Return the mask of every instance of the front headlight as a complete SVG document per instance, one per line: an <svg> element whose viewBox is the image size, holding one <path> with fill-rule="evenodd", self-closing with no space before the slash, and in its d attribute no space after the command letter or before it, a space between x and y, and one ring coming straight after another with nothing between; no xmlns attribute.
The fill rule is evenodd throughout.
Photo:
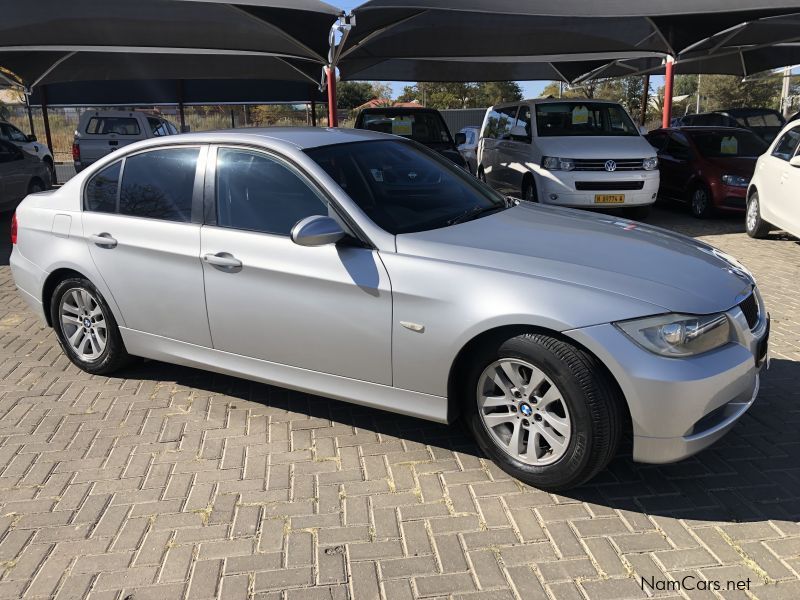
<svg viewBox="0 0 800 600"><path fill-rule="evenodd" d="M681 357L692 356L704 353L727 344L731 339L731 326L726 314L721 313L711 315L697 316L677 314L670 314L614 323L614 325L640 346L651 352L668 357Z"/></svg>
<svg viewBox="0 0 800 600"><path fill-rule="evenodd" d="M651 157L643 160L643 170L650 171L658 169L658 157Z"/></svg>
<svg viewBox="0 0 800 600"><path fill-rule="evenodd" d="M547 170L552 171L560 170L569 171L574 170L575 166L574 159L544 156L542 162L542 167Z"/></svg>
<svg viewBox="0 0 800 600"><path fill-rule="evenodd" d="M736 175L724 174L721 179L723 183L729 186L734 187L741 187L743 188L749 186L750 179L748 178Z"/></svg>

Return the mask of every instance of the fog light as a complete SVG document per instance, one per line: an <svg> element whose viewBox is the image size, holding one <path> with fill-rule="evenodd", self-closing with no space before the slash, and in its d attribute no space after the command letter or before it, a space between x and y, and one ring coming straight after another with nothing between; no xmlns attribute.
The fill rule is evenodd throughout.
<svg viewBox="0 0 800 600"><path fill-rule="evenodd" d="M558 194L553 193L549 195L550 200L552 200L554 201L558 199Z"/></svg>

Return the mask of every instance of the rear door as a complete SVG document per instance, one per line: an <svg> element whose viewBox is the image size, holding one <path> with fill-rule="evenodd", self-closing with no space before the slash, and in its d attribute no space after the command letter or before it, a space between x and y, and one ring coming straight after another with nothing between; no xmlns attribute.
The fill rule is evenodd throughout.
<svg viewBox="0 0 800 600"><path fill-rule="evenodd" d="M126 115L104 116L100 114L89 118L84 129L81 133L80 142L81 161L86 165L90 164L112 152L131 143L145 138L146 134L142 129L142 124L136 115Z"/></svg>
<svg viewBox="0 0 800 600"><path fill-rule="evenodd" d="M495 183L498 190L508 194L519 193L515 188L514 183L515 178L514 165L516 158L516 148L517 142L511 138L511 131L516 124L517 114L520 106L512 106L499 109L500 117L499 127L502 127L499 138L497 142Z"/></svg>
<svg viewBox="0 0 800 600"><path fill-rule="evenodd" d="M205 305L202 268L199 255L202 214L202 180L207 146L176 146L150 150L131 155L104 168L87 182L84 195L83 230L94 262L121 311L127 328L208 348L211 344Z"/></svg>
<svg viewBox="0 0 800 600"><path fill-rule="evenodd" d="M487 113L482 131L482 164L487 183L496 189L500 190L504 188L503 177L503 164L508 161L503 155L502 143L510 132L512 122L516 116L517 106L512 107L492 108Z"/></svg>
<svg viewBox="0 0 800 600"><path fill-rule="evenodd" d="M345 243L311 247L296 245L290 238L291 227L307 216L332 214L326 196L290 162L281 157L260 150L238 147L219 147L215 159L209 159L207 198L210 208L209 224L203 227L201 248L209 319L214 349L290 366L377 383L391 385L391 333L392 303L389 277L375 249Z"/></svg>

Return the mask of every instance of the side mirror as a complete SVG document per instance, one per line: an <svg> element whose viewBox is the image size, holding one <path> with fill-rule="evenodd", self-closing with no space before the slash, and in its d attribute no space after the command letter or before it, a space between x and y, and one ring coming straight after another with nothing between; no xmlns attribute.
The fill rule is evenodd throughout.
<svg viewBox="0 0 800 600"><path fill-rule="evenodd" d="M510 132L511 139L527 141L529 137L527 130L524 126L517 125L512 128Z"/></svg>
<svg viewBox="0 0 800 600"><path fill-rule="evenodd" d="M467 140L466 139L466 134L462 132L460 132L455 134L455 144L458 146L465 144Z"/></svg>
<svg viewBox="0 0 800 600"><path fill-rule="evenodd" d="M346 236L346 232L342 228L337 221L330 217L318 215L312 215L301 220L292 227L291 234L291 238L294 243L303 246L318 246L334 244Z"/></svg>
<svg viewBox="0 0 800 600"><path fill-rule="evenodd" d="M800 168L800 155L795 155L797 156L792 157L789 162L791 166L798 168Z"/></svg>
<svg viewBox="0 0 800 600"><path fill-rule="evenodd" d="M30 142L36 142L37 140L37 136L32 134L27 136L27 141Z"/></svg>

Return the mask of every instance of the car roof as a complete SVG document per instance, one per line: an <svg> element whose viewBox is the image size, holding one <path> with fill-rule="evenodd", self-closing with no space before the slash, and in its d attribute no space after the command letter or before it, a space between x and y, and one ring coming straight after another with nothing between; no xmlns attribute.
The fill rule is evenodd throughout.
<svg viewBox="0 0 800 600"><path fill-rule="evenodd" d="M553 103L565 103L584 104L589 103L598 104L619 104L619 102L612 100L599 99L581 98L556 98L540 98L526 99L518 101L500 103L495 105L491 108L500 108L510 106L515 106L525 104L531 104L535 105Z"/></svg>
<svg viewBox="0 0 800 600"><path fill-rule="evenodd" d="M716 131L727 132L735 132L746 133L754 135L752 131L746 128L740 127L716 126L699 126L681 125L681 126L665 128L660 128L647 133L653 133L659 131L665 132L670 131L699 132L712 132Z"/></svg>
<svg viewBox="0 0 800 600"><path fill-rule="evenodd" d="M437 109L428 107L418 106L420 107L412 106L390 106L386 107L368 107L359 109L358 113L365 113L376 112L380 113L405 112L439 112Z"/></svg>
<svg viewBox="0 0 800 600"><path fill-rule="evenodd" d="M81 114L81 119L85 116L105 117L110 116L125 116L132 117L138 114L148 117L151 117L161 119L165 119L164 115L157 114L153 112L137 110L87 110Z"/></svg>
<svg viewBox="0 0 800 600"><path fill-rule="evenodd" d="M187 142L203 143L258 144L266 142L277 142L289 145L301 150L305 149L346 143L376 140L399 140L398 136L360 129L307 127L269 127L265 128L245 128L207 131L158 137L137 145L141 147L159 145L168 145Z"/></svg>

